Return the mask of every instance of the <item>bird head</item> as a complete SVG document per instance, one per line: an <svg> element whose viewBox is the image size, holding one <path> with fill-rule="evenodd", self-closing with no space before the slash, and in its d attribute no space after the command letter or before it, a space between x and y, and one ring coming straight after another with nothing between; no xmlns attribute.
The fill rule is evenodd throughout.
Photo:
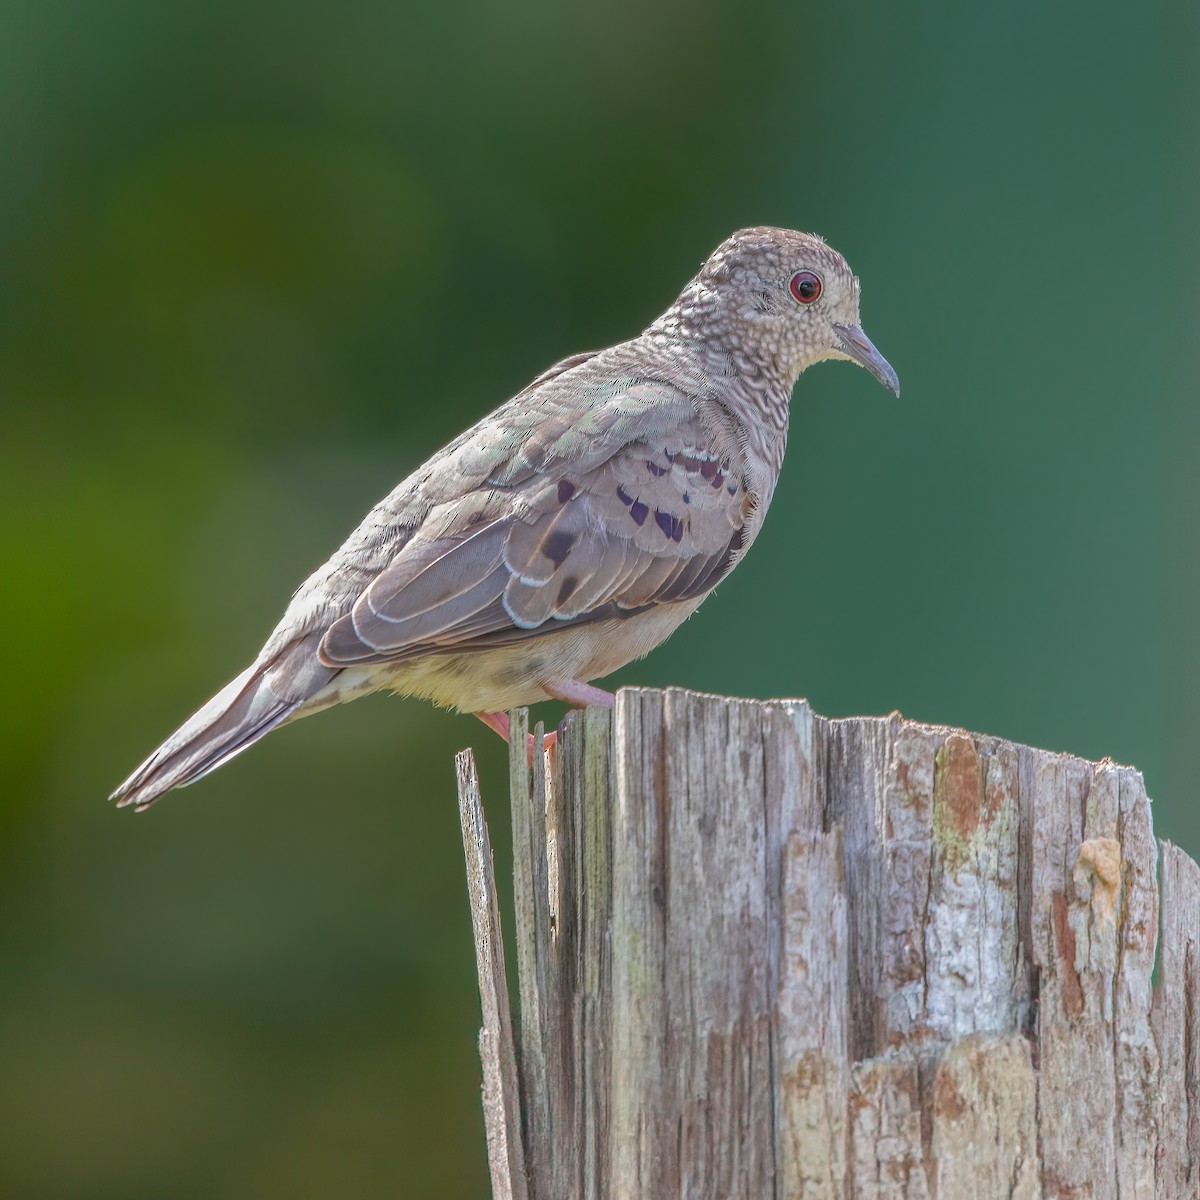
<svg viewBox="0 0 1200 1200"><path fill-rule="evenodd" d="M899 397L898 375L863 331L859 312L861 284L843 257L817 236L784 229L757 227L737 231L714 251L677 303L684 323L706 338L716 339L731 358L745 357L758 366L769 362L790 385L807 366L826 359L844 359L860 364Z"/></svg>

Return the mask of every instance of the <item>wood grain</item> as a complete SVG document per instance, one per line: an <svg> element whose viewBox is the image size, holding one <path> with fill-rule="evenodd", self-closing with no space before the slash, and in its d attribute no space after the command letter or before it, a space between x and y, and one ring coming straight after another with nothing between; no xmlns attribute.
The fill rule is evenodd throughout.
<svg viewBox="0 0 1200 1200"><path fill-rule="evenodd" d="M625 689L614 708L572 715L559 730L559 743L528 764L525 714L515 713L512 781L519 1039L510 1021L490 853L470 757L459 760L460 797L483 1010L484 1107L494 1196L535 1200L775 1197L791 1200L985 1200L1175 1200L1200 1196L1200 868L1175 847L1154 840L1150 804L1138 772L898 717L824 720L801 701L753 702L684 692Z"/></svg>

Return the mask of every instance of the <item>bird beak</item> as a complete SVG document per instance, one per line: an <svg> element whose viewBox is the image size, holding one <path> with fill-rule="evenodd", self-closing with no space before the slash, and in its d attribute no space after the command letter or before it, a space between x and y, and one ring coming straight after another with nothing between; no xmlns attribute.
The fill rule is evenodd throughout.
<svg viewBox="0 0 1200 1200"><path fill-rule="evenodd" d="M900 387L898 377L895 371L862 330L856 325L835 324L833 327L840 341L840 350L848 357L867 369L880 382L894 392L896 398L900 397Z"/></svg>

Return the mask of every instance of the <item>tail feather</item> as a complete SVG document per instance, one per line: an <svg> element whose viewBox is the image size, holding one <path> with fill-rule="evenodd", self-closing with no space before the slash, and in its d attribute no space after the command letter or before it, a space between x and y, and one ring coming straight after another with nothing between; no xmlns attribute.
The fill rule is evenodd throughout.
<svg viewBox="0 0 1200 1200"><path fill-rule="evenodd" d="M202 779L226 763L283 723L291 716L299 705L299 702L292 702L268 713L260 722L244 732L232 744L214 751L209 757L189 770L187 781L174 786L187 786Z"/></svg>
<svg viewBox="0 0 1200 1200"><path fill-rule="evenodd" d="M294 646L292 654L251 665L215 695L141 764L109 797L120 807L133 806L141 812L168 791L195 782L243 751L286 721L338 672L321 667L310 647L298 662Z"/></svg>

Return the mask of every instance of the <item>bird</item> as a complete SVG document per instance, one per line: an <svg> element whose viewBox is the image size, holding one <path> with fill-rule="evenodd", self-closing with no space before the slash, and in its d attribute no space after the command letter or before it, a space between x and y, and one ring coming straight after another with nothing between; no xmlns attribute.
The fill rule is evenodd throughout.
<svg viewBox="0 0 1200 1200"><path fill-rule="evenodd" d="M339 549L299 587L256 659L157 748L109 797L141 812L169 790L195 782L286 723L371 692L384 689L475 715L507 739L509 710L552 698L576 706L614 702L594 681L645 655L669 636L741 561L759 533L782 468L793 388L804 369L822 360L847 360L862 366L899 398L898 375L861 329L859 280L841 255L816 234L762 226L738 230L719 245L671 305L638 336L602 350L567 356L431 457L372 509Z"/></svg>

